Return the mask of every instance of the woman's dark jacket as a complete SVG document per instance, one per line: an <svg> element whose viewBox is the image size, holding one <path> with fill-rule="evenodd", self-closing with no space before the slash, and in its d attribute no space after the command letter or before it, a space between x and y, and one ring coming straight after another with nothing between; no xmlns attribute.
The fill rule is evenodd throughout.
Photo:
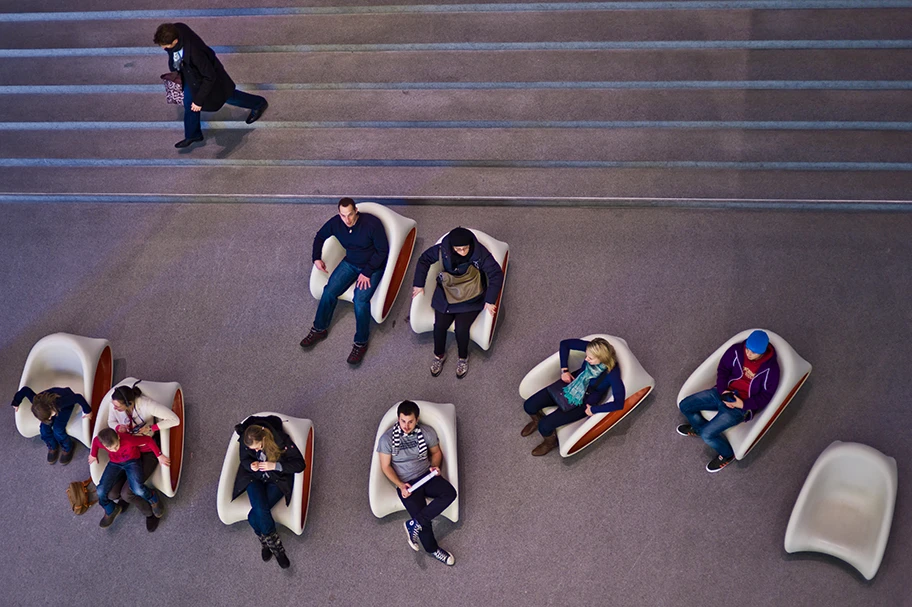
<svg viewBox="0 0 912 607"><path fill-rule="evenodd" d="M482 310L486 303L495 304L500 294L504 278L501 267L487 249L475 238L468 260L454 267L452 248L449 243L449 233L440 243L434 245L422 253L417 263L413 285L424 289L430 266L442 256L443 270L454 275L464 275L471 263L480 270L485 288L483 294L469 301L450 304L443 290L439 285L439 275L431 304L433 309L440 312L454 314Z"/></svg>
<svg viewBox="0 0 912 607"><path fill-rule="evenodd" d="M305 461L300 451L290 438L282 429L282 420L276 416L268 416L262 417L252 416L235 426L235 431L238 435L240 461L239 470L235 481L232 499L235 499L245 492L248 485L255 480L274 483L284 494L286 506L291 502L294 474L303 471L305 467ZM282 466L283 471L255 472L250 469L251 463L259 461L255 451L243 444L243 436L246 429L252 425L259 425L271 430L276 444L283 452L279 460Z"/></svg>
<svg viewBox="0 0 912 607"><path fill-rule="evenodd" d="M234 92L236 85L227 73L213 50L188 26L182 23L175 23L179 33L178 38L183 47L183 55L180 72L185 87L189 89L192 102L202 107L203 111L218 111ZM174 72L173 55L169 50L169 69Z"/></svg>
<svg viewBox="0 0 912 607"><path fill-rule="evenodd" d="M590 381L583 401L584 405L590 405L594 413L604 413L623 409L626 397L626 390L621 377L620 363L618 362L610 372L603 372ZM565 339L560 342L560 360L561 368L567 368L570 350L585 351L589 344L587 340L575 339ZM606 396L609 389L612 391L613 401L603 404L599 404ZM582 371L583 365L572 375L576 377Z"/></svg>

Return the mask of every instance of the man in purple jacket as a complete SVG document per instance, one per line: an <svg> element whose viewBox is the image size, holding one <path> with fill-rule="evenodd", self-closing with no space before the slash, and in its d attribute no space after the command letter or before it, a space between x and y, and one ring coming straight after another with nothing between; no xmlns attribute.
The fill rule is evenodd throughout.
<svg viewBox="0 0 912 607"><path fill-rule="evenodd" d="M682 435L700 437L719 454L706 465L706 470L714 474L734 460L734 451L722 432L736 425L749 420L769 403L779 384L780 370L775 351L764 331L757 330L752 332L746 341L734 344L724 353L718 365L716 386L689 396L681 401L679 408L690 423L677 426L677 432ZM703 418L701 411L718 412L709 422Z"/></svg>

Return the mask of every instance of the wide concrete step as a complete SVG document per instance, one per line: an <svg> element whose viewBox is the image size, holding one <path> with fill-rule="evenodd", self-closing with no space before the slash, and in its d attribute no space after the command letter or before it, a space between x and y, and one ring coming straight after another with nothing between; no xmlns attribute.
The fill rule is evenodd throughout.
<svg viewBox="0 0 912 607"><path fill-rule="evenodd" d="M654 80L667 81L716 80L731 81L764 80L912 80L912 50L728 50L683 49L679 50L490 51L437 51L276 53L228 53L221 55L221 60L236 82L258 83L357 82L461 82L624 81ZM164 53L154 56L0 58L0 81L7 85L74 84L141 84L158 82L159 75L168 70Z"/></svg>
<svg viewBox="0 0 912 607"><path fill-rule="evenodd" d="M0 0L0 14L93 12L154 10L159 12L167 11L162 20L176 21L189 10L200 11L247 10L285 8L303 10L318 8L334 10L342 8L365 8L390 7L394 10L401 6L423 5L427 6L519 4L524 5L541 4L545 5L576 4L580 0L525 0L521 3L511 0L417 0L332 0L219 0L214 9L212 0L133 0L127 5L121 0L82 0L75 7L72 0L31 0L27 3L17 0ZM674 5L684 5L692 3L696 6L705 4L707 0L676 0ZM626 0L626 4L642 4L646 6L655 4L654 0ZM879 4L880 0L856 0L847 4L856 5L862 2ZM781 0L779 4L788 5L791 0ZM750 4L759 0L746 0L743 4Z"/></svg>
<svg viewBox="0 0 912 607"><path fill-rule="evenodd" d="M264 119L273 122L393 121L747 121L866 121L881 122L910 121L909 90L792 90L656 89L393 90L264 90L244 88L268 98L270 107ZM162 86L156 85L153 92L74 94L0 94L0 122L80 122L85 121L158 122L182 119L183 107L166 104ZM218 113L203 113L206 120L241 120L247 116L247 110L226 106Z"/></svg>
<svg viewBox="0 0 912 607"><path fill-rule="evenodd" d="M298 129L291 128L207 129L207 140L187 153L180 153L171 146L183 136L178 124L174 128L149 130L3 131L3 135L16 144L0 146L0 159L58 159L64 164L100 159L114 164L172 159L176 162L225 164L256 163L267 167L299 161L311 164L386 160L391 166L417 164L427 161L450 161L453 166L464 164L506 165L530 160L545 168L583 162L622 163L742 163L749 169L753 163L860 163L873 166L879 163L912 163L912 131L797 131L709 129L584 129L538 128L516 129L330 128Z"/></svg>
<svg viewBox="0 0 912 607"><path fill-rule="evenodd" d="M700 10L517 12L509 14L490 12L264 16L225 17L185 20L210 46L343 45L428 43L595 42L601 41L818 40L889 40L909 38L912 9L872 9L863 11L835 10ZM144 47L151 53L159 50L152 44L152 36L161 19L83 20L77 28L69 21L0 22L0 39L4 48L41 49Z"/></svg>
<svg viewBox="0 0 912 607"><path fill-rule="evenodd" d="M0 200L31 194L68 199L74 195L111 195L150 200L163 199L256 200L282 201L346 196L365 197L560 199L586 198L615 199L702 199L732 201L834 201L882 201L907 200L912 183L911 171L776 171L712 170L673 168L585 169L410 167L363 167L355 170L345 167L192 167L183 166L100 168L88 171L82 168L22 167L0 167Z"/></svg>

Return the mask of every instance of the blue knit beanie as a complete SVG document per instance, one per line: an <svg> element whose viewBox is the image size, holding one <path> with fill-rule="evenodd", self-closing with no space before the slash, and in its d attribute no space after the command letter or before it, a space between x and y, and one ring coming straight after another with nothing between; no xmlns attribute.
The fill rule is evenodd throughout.
<svg viewBox="0 0 912 607"><path fill-rule="evenodd" d="M749 336L745 343L746 348L757 354L761 354L765 353L769 342L769 338L766 332L759 330L755 330Z"/></svg>

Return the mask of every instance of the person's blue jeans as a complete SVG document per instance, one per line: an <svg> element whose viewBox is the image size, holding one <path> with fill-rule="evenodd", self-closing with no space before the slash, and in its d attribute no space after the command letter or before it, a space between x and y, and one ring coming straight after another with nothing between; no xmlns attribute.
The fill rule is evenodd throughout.
<svg viewBox="0 0 912 607"><path fill-rule="evenodd" d="M66 429L75 405L71 405L60 410L52 420L50 424L41 423L39 427L40 436L50 451L59 447L69 454L74 447L73 442Z"/></svg>
<svg viewBox="0 0 912 607"><path fill-rule="evenodd" d="M679 408L693 428L709 446L716 450L718 454L726 458L730 458L734 456L733 448L723 434L724 431L744 421L748 412L742 409L728 407L715 388L710 388L687 397L680 403ZM700 411L717 411L717 415L713 419L708 421L703 418Z"/></svg>
<svg viewBox="0 0 912 607"><path fill-rule="evenodd" d="M399 489L395 489L399 497L412 519L419 523L422 528L418 534L425 551L432 554L439 548L432 530L432 520L441 514L457 497L457 492L450 482L440 476L436 476L407 497L403 498ZM405 482L411 484L418 481L420 477ZM431 498L431 502L427 504L427 498Z"/></svg>
<svg viewBox="0 0 912 607"><path fill-rule="evenodd" d="M270 511L284 496L279 488L274 484L253 479L248 485L246 490L251 506L247 517L250 525L257 535L263 536L276 532L275 522Z"/></svg>
<svg viewBox="0 0 912 607"><path fill-rule="evenodd" d="M343 259L330 276L327 284L324 288L313 324L314 329L321 331L327 330L331 322L339 297L354 283L361 272L359 268ZM356 324L356 330L354 342L358 344L366 344L369 339L371 314L370 301L383 275L383 267L373 273L370 277L370 287L366 289L355 288L353 301Z"/></svg>
<svg viewBox="0 0 912 607"><path fill-rule="evenodd" d="M184 138L188 139L202 137L201 124L201 112L195 112L190 109L192 101L192 95L190 89L186 86L183 87L184 103ZM256 109L263 106L266 102L265 98L235 89L231 96L224 102L228 105L231 105L248 109Z"/></svg>
<svg viewBox="0 0 912 607"><path fill-rule="evenodd" d="M99 503L108 515L114 513L115 502L110 499L108 495L113 485L125 474L132 493L152 504L158 503L158 499L154 491L143 483L143 470L141 457L121 463L108 462L97 488Z"/></svg>
<svg viewBox="0 0 912 607"><path fill-rule="evenodd" d="M549 437L560 427L580 420L586 417L585 405L581 405L566 412L559 407L554 411L543 417L538 424L538 430L543 437ZM535 393L524 402L524 411L530 415L535 415L547 407L558 406L546 387Z"/></svg>

